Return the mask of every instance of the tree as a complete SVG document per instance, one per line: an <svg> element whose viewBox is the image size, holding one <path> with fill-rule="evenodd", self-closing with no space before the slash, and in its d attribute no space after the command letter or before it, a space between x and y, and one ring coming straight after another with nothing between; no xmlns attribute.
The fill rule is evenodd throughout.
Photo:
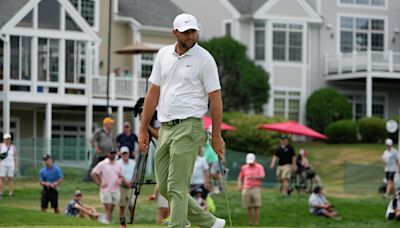
<svg viewBox="0 0 400 228"><path fill-rule="evenodd" d="M352 115L352 109L349 103L345 97L335 90L331 88L322 88L322 89L315 91L308 99L306 106L306 116L309 126L313 128L318 131L323 132L328 125L338 120L347 119L351 119Z"/></svg>
<svg viewBox="0 0 400 228"><path fill-rule="evenodd" d="M247 57L246 52L246 47L240 43L229 37L223 37L221 38L214 38L208 41L202 42L201 45L211 53L215 59L218 65L224 103L224 111L246 111L253 110L257 113L261 113L263 110L263 105L267 103L270 89L268 81L269 75L261 66L258 66Z"/></svg>

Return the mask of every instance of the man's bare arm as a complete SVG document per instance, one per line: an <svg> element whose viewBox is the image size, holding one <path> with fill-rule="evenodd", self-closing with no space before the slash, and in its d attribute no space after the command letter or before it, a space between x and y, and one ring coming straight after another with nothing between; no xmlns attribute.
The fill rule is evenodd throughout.
<svg viewBox="0 0 400 228"><path fill-rule="evenodd" d="M225 151L225 144L221 136L222 113L223 112L222 103L221 90L217 90L210 93L209 94L210 104L210 108L212 123L212 147L214 150L218 155L220 159L223 159Z"/></svg>

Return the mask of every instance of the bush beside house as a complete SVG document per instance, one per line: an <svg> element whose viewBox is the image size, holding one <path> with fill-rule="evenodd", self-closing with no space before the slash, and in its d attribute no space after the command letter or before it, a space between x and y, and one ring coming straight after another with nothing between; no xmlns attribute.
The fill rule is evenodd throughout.
<svg viewBox="0 0 400 228"><path fill-rule="evenodd" d="M307 100L306 109L306 118L308 123L310 127L322 133L329 124L342 119L350 119L352 116L352 110L350 105L346 98L334 89L330 88L324 88L314 92Z"/></svg>
<svg viewBox="0 0 400 228"><path fill-rule="evenodd" d="M363 142L374 143L379 143L384 141L388 136L388 134L386 128L386 122L384 119L377 117L365 117L357 121L359 133L361 137L361 141Z"/></svg>
<svg viewBox="0 0 400 228"><path fill-rule="evenodd" d="M268 117L261 115L249 115L236 112L231 113L224 113L223 121L234 126L238 129L234 131L227 131L223 132L223 135L227 148L238 151L250 152L261 155L272 155L275 149L279 142L279 133L258 129L257 126L261 124L280 122L283 122L284 120L280 118L274 118Z"/></svg>
<svg viewBox="0 0 400 228"><path fill-rule="evenodd" d="M329 124L326 128L324 132L325 134L328 138L328 143L353 143L357 142L357 124L351 120L340 120L333 123Z"/></svg>

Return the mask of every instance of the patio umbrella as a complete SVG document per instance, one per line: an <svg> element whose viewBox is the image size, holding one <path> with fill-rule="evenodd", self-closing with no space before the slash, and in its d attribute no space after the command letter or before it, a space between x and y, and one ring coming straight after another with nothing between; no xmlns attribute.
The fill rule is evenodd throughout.
<svg viewBox="0 0 400 228"><path fill-rule="evenodd" d="M269 124L265 124L258 126L259 129L270 130L272 131L276 131L289 134L294 134L304 136L306 136L319 139L323 139L324 140L328 138L324 135L312 129L302 125L294 121L287 121L287 122Z"/></svg>
<svg viewBox="0 0 400 228"><path fill-rule="evenodd" d="M135 54L150 53L154 53L158 52L159 49L150 47L142 43L136 42L120 49L115 51L115 53L120 54Z"/></svg>
<svg viewBox="0 0 400 228"><path fill-rule="evenodd" d="M204 128L207 129L211 126L212 122L211 118L205 115L203 118L203 120ZM222 123L221 126L221 130L232 131L232 130L236 130L236 128L232 126L225 123Z"/></svg>

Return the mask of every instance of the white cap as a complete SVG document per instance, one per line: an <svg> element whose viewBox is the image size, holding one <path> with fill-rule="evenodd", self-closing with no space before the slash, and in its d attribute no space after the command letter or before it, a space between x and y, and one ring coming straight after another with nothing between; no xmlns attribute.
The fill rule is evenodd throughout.
<svg viewBox="0 0 400 228"><path fill-rule="evenodd" d="M173 28L174 30L178 30L180 32L184 32L190 29L194 29L198 31L200 30L196 19L195 17L189 14L186 14L185 13L178 15L174 20L173 24Z"/></svg>
<svg viewBox="0 0 400 228"><path fill-rule="evenodd" d="M6 133L3 135L3 139L11 139L12 138L10 133Z"/></svg>
<svg viewBox="0 0 400 228"><path fill-rule="evenodd" d="M254 163L256 158L254 154L253 153L249 153L248 155L247 153L246 159L246 163L249 164L253 164Z"/></svg>
<svg viewBox="0 0 400 228"><path fill-rule="evenodd" d="M385 140L385 144L389 146L392 146L393 144L393 143L392 139L389 138Z"/></svg>
<svg viewBox="0 0 400 228"><path fill-rule="evenodd" d="M305 154L305 150L303 149L304 148L300 149L300 155L304 155Z"/></svg>
<svg viewBox="0 0 400 228"><path fill-rule="evenodd" d="M126 146L124 146L120 148L120 152L123 153L129 153L130 151L128 147Z"/></svg>

